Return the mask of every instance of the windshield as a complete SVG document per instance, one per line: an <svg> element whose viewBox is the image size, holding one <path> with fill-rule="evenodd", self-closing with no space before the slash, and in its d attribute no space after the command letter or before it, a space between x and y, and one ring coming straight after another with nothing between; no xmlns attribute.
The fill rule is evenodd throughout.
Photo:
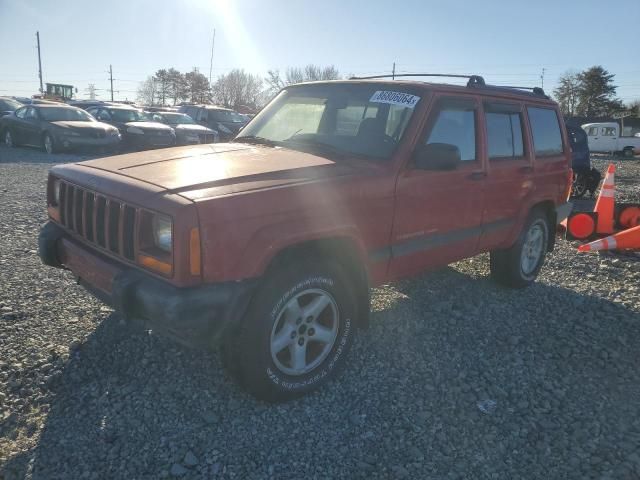
<svg viewBox="0 0 640 480"><path fill-rule="evenodd" d="M143 121L149 121L149 118L143 113L137 110L121 109L114 109L109 111L112 118L112 121L124 123L130 122Z"/></svg>
<svg viewBox="0 0 640 480"><path fill-rule="evenodd" d="M233 111L219 110L209 110L208 114L208 118L211 120L221 122L246 123L246 119L242 115L238 113Z"/></svg>
<svg viewBox="0 0 640 480"><path fill-rule="evenodd" d="M83 110L75 108L55 108L49 108L40 108L39 111L40 115L43 120L51 122L56 121L94 121L93 117Z"/></svg>
<svg viewBox="0 0 640 480"><path fill-rule="evenodd" d="M17 109L21 107L22 105L21 103L16 101L12 99L0 99L0 111L12 111Z"/></svg>
<svg viewBox="0 0 640 480"><path fill-rule="evenodd" d="M320 84L289 88L281 92L237 137L236 141L250 141L257 138L264 143L269 142L300 150L313 146L346 154L353 154L375 159L388 159L392 154L402 137L420 97L410 92L406 87L384 84Z"/></svg>
<svg viewBox="0 0 640 480"><path fill-rule="evenodd" d="M162 118L165 118L163 123L167 123L172 125L189 124L194 124L196 123L192 118L185 114L175 113L164 113L160 114L156 114L161 118L157 121L162 121Z"/></svg>

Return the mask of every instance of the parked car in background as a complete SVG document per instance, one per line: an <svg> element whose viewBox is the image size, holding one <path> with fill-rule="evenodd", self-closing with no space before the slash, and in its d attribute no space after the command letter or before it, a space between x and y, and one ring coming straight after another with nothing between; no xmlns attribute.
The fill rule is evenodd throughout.
<svg viewBox="0 0 640 480"><path fill-rule="evenodd" d="M138 320L151 329L196 345L222 345L223 361L249 392L265 400L285 400L307 393L333 378L349 361L348 353L359 327L367 327L370 316L370 288L489 251L491 276L506 286L522 288L535 280L555 242L556 226L570 213L570 149L559 106L539 89L530 92L484 84L482 77L472 76L466 86L400 81L349 80L288 86L225 148L183 147L149 155L137 154L57 166L50 170L46 197L49 219L40 232L39 253L44 264L71 270L79 283L121 312L124 319ZM89 228L68 214L72 211L91 211ZM451 290L452 301L466 302L463 291Z"/></svg>
<svg viewBox="0 0 640 480"><path fill-rule="evenodd" d="M216 131L198 124L189 116L183 113L175 112L158 111L156 112L147 112L147 117L154 122L159 122L167 125L174 129L176 136L176 145L183 145L211 143L219 141L219 136Z"/></svg>
<svg viewBox="0 0 640 480"><path fill-rule="evenodd" d="M99 121L105 122L116 127L120 132L122 136L122 147L125 149L142 150L154 148L161 148L175 145L176 141L176 136L172 128L162 123L149 120L147 116L142 110L125 105L104 105L102 106L91 107L86 110L96 117Z"/></svg>
<svg viewBox="0 0 640 480"><path fill-rule="evenodd" d="M626 157L631 158L636 154L640 154L640 138L633 136L621 136L620 127L616 122L603 122L601 123L589 123L581 126L583 130L587 133L589 148L591 152L596 152L601 153L612 152L615 154L621 154Z"/></svg>
<svg viewBox="0 0 640 480"><path fill-rule="evenodd" d="M591 167L590 154L586 132L581 128L567 125L566 127L572 154L572 167L573 173L572 196L579 198L589 191L593 194L598 186L601 176L599 171Z"/></svg>
<svg viewBox="0 0 640 480"><path fill-rule="evenodd" d="M179 111L188 115L199 124L207 127L218 132L221 141L227 141L235 137L240 130L249 122L243 115L232 110L216 106L206 105L184 105L179 108Z"/></svg>
<svg viewBox="0 0 640 480"><path fill-rule="evenodd" d="M148 112L177 112L179 111L179 107L157 106L151 106L147 107L144 107L144 110Z"/></svg>
<svg viewBox="0 0 640 480"><path fill-rule="evenodd" d="M92 148L110 150L116 150L121 140L121 136L118 130L112 126L98 121L84 110L62 104L35 104L22 106L11 114L0 118L0 134L6 146L11 147L21 145L39 147L51 154L59 151L83 148Z"/></svg>
<svg viewBox="0 0 640 480"><path fill-rule="evenodd" d="M22 103L12 98L8 97L0 97L0 117L10 114L22 106Z"/></svg>
<svg viewBox="0 0 640 480"><path fill-rule="evenodd" d="M98 100L77 100L75 101L71 101L67 104L86 110L89 108L99 106L113 105L114 103Z"/></svg>

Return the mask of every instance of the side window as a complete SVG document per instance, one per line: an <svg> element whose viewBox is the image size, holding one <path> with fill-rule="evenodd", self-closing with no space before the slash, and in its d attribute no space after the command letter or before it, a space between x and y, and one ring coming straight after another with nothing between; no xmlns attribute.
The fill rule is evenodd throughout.
<svg viewBox="0 0 640 480"><path fill-rule="evenodd" d="M598 127L590 127L588 131L588 135L591 136L597 136L598 134Z"/></svg>
<svg viewBox="0 0 640 480"><path fill-rule="evenodd" d="M205 122L206 124L208 117L208 113L207 109L203 109L205 108L201 109L197 112L197 120L200 124L200 122Z"/></svg>
<svg viewBox="0 0 640 480"><path fill-rule="evenodd" d="M485 105L486 112L485 116L487 132L488 152L490 160L501 159L518 158L524 155L521 115L517 106L499 105Z"/></svg>
<svg viewBox="0 0 640 480"><path fill-rule="evenodd" d="M18 118L23 119L24 119L27 108L25 107L16 110L15 114Z"/></svg>
<svg viewBox="0 0 640 480"><path fill-rule="evenodd" d="M533 107L527 107L527 110L532 133L535 152L536 156L549 156L561 154L563 152L563 148L561 132L557 114L553 109Z"/></svg>
<svg viewBox="0 0 640 480"><path fill-rule="evenodd" d="M29 120L33 120L37 119L37 117L35 109L31 107L28 107L24 116L25 119Z"/></svg>
<svg viewBox="0 0 640 480"><path fill-rule="evenodd" d="M605 136L615 136L616 134L616 129L612 127L603 127L602 130L602 135Z"/></svg>
<svg viewBox="0 0 640 480"><path fill-rule="evenodd" d="M476 160L476 134L475 107L472 102L461 101L444 101L439 106L435 114L436 118L430 131L426 138L425 144L442 143L453 145L459 148L462 162L471 162Z"/></svg>

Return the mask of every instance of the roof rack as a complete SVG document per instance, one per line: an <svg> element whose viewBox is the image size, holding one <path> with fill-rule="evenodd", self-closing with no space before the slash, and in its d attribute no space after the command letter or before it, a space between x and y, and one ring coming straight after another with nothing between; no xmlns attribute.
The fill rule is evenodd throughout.
<svg viewBox="0 0 640 480"><path fill-rule="evenodd" d="M405 74L391 74L370 76L358 77L351 77L350 80L358 80L373 79L390 78L394 79L397 77L439 77L462 78L468 79L467 85L468 87L477 86L484 86L485 84L484 78L478 75L447 74L418 73L407 73Z"/></svg>
<svg viewBox="0 0 640 480"><path fill-rule="evenodd" d="M482 76L476 75L448 74L415 73L414 73L407 73L403 74L390 74L359 77L351 77L350 80L362 80L375 79L403 77L438 77L461 78L468 78L467 87L481 87L495 89L526 90L531 91L531 94L549 98L545 93L543 89L539 87L502 86L490 85L487 84Z"/></svg>

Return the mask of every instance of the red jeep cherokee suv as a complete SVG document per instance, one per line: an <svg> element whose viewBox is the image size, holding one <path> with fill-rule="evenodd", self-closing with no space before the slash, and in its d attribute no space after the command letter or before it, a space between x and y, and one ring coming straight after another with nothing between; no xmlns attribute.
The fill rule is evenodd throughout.
<svg viewBox="0 0 640 480"><path fill-rule="evenodd" d="M357 328L368 323L370 287L490 251L491 274L499 283L520 288L535 280L547 252L553 250L556 226L571 210L567 200L571 184L570 150L559 108L539 88L531 92L487 85L481 77L471 76L466 86L405 81L361 79L301 84L285 88L229 143L175 148L131 154L53 167L49 175L47 196L50 221L42 227L38 248L44 264L69 269L87 289L113 306L125 317L192 344L221 345L226 364L248 391L263 399L282 400L310 391L331 378L345 362Z"/></svg>

